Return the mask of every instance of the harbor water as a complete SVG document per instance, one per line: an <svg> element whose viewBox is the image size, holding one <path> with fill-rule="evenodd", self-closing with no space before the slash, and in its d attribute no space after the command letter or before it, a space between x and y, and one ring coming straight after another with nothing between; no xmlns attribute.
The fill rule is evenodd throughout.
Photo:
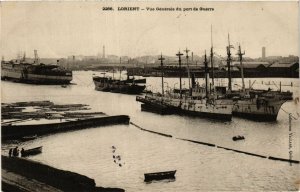
<svg viewBox="0 0 300 192"><path fill-rule="evenodd" d="M136 101L134 95L129 95L95 91L92 79L92 75L104 75L100 72L84 71L78 71L73 74L73 84L67 87L23 84L5 81L1 82L2 103L49 100L58 104L73 104L77 103L88 104L93 111L100 111L110 115L130 115L130 121L145 129L172 135L173 137L166 137L143 131L132 125L116 125L68 132L44 136L32 141L19 144L19 148L27 148L43 146L43 153L29 158L61 169L76 172L95 179L96 185L106 187L119 187L129 191L251 191L271 190L278 191L297 190L300 183L299 164L291 164L287 162L275 161L225 150L220 148L201 145L177 139L179 138L211 143L220 146L262 155L289 159L291 153L292 159L300 160L299 149L299 103L292 101L287 101L279 112L277 122L259 122L233 117L231 122L223 122L193 117L174 115L161 115L141 111L140 103ZM299 96L299 79L257 78L255 79L245 79L246 85L254 83L252 87L263 89L271 88L277 90L281 80L282 90L289 90L294 92L294 98ZM175 181L168 181L144 183L144 173L166 171L177 170ZM161 77L147 77L147 89L158 93L161 89ZM179 87L179 78L165 78L165 91ZM9 148L17 144L10 142L2 144L2 154L7 155ZM243 135L245 140L234 142L232 136ZM233 84L237 89L241 84L241 80L234 79ZM112 155L120 155L121 159L115 163ZM217 80L215 84L226 84L226 80ZM292 113L293 117L290 126L288 113ZM184 79L183 87L188 87L188 80ZM198 79L199 83L204 83L203 79ZM116 147L115 153L112 149L112 145Z"/></svg>

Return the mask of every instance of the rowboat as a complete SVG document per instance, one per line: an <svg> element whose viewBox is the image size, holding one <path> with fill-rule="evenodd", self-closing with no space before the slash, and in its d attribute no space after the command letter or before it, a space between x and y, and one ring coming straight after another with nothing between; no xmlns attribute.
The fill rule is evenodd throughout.
<svg viewBox="0 0 300 192"><path fill-rule="evenodd" d="M172 171L160 172L150 173L146 173L144 174L145 178L145 180L143 181L148 182L154 180L172 179L175 179L175 176L176 170Z"/></svg>
<svg viewBox="0 0 300 192"><path fill-rule="evenodd" d="M42 146L38 147L26 150L21 150L21 157L31 156L32 155L36 155L42 153Z"/></svg>
<svg viewBox="0 0 300 192"><path fill-rule="evenodd" d="M246 139L243 137L245 136L243 136L237 135L239 136L235 136L231 139L233 139L233 141L242 140Z"/></svg>
<svg viewBox="0 0 300 192"><path fill-rule="evenodd" d="M37 135L33 135L29 136L25 136L20 139L22 141L26 141L33 140L37 138Z"/></svg>

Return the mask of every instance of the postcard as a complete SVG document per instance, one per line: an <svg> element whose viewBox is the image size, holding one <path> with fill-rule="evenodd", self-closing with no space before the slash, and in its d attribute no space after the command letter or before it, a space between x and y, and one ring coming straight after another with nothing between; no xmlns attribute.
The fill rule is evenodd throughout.
<svg viewBox="0 0 300 192"><path fill-rule="evenodd" d="M293 1L82 1L5 1L0 3L1 67L1 141L2 150L1 173L3 191L163 191L298 191L300 186L299 163L299 116L299 1Z"/></svg>

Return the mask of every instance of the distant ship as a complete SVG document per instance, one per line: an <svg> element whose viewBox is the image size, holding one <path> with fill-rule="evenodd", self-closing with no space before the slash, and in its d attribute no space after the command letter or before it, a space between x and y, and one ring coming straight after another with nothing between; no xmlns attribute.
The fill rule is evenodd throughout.
<svg viewBox="0 0 300 192"><path fill-rule="evenodd" d="M37 51L35 49L35 58L34 63L27 63L24 55L23 60L13 60L8 62L4 61L1 61L1 80L8 80L16 82L26 83L39 84L69 84L72 79L72 71L67 70L56 65L47 65L39 62L37 55Z"/></svg>
<svg viewBox="0 0 300 192"><path fill-rule="evenodd" d="M99 91L110 92L128 94L141 94L144 90L146 86L140 84L144 84L146 83L146 79L140 79L128 78L125 80L114 79L111 77L104 77L94 76L93 79L93 81L95 85L95 89Z"/></svg>

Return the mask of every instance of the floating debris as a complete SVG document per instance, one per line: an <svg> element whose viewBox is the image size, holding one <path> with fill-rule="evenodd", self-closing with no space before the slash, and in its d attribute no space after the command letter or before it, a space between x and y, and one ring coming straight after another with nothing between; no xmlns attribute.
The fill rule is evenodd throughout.
<svg viewBox="0 0 300 192"><path fill-rule="evenodd" d="M122 156L118 155L113 154L112 156L114 160L113 159L114 163L115 163L119 165L119 167L122 167L122 163L123 165L126 164L121 162L121 157ZM114 146L112 146L112 150L113 148L112 152L115 153L116 149L116 147Z"/></svg>
<svg viewBox="0 0 300 192"><path fill-rule="evenodd" d="M24 141L22 142L26 141L33 140L37 138L37 135L32 135L28 136L25 136L21 138L21 141Z"/></svg>

